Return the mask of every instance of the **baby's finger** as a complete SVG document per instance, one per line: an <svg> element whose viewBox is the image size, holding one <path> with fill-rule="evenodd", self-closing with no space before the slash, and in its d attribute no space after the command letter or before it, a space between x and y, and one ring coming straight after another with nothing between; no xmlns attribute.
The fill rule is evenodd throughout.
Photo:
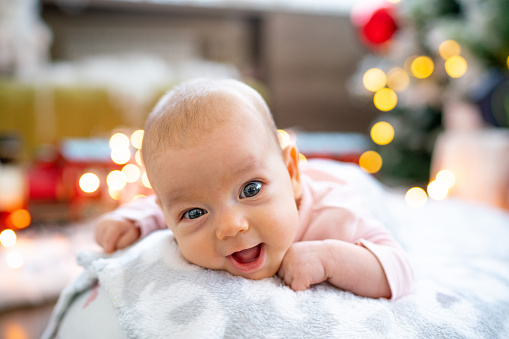
<svg viewBox="0 0 509 339"><path fill-rule="evenodd" d="M112 253L116 249L116 245L118 241L122 234L122 232L116 228L110 227L105 229L103 233L102 247L106 253Z"/></svg>
<svg viewBox="0 0 509 339"><path fill-rule="evenodd" d="M286 275L284 270L282 270L282 274L278 273L278 274L282 280L283 278L284 283L288 286L291 287L292 284L294 279L293 274L292 276L291 272L287 272ZM281 270L280 271L281 273Z"/></svg>
<svg viewBox="0 0 509 339"><path fill-rule="evenodd" d="M303 280L299 279L293 279L293 280L290 285L289 283L290 288L294 291L303 291L308 289L310 285L304 282Z"/></svg>
<svg viewBox="0 0 509 339"><path fill-rule="evenodd" d="M116 249L120 249L124 248L133 243L140 237L140 232L139 228L135 227L132 227L127 231L122 234L118 239L116 243Z"/></svg>

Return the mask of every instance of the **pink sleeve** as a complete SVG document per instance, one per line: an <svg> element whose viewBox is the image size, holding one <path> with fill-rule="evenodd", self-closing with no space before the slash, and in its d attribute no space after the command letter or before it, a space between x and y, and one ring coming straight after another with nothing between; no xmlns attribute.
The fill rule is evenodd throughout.
<svg viewBox="0 0 509 339"><path fill-rule="evenodd" d="M152 195L145 198L141 198L131 202L122 205L110 213L113 215L133 221L138 228L139 226L141 234L140 237L141 238L156 230L167 228L164 218L163 212L157 204L155 195Z"/></svg>
<svg viewBox="0 0 509 339"><path fill-rule="evenodd" d="M412 268L406 253L392 237L384 227L380 225L380 228L372 229L369 233L365 234L355 243L364 247L374 254L380 263L383 269L389 284L391 291L391 300L394 300L412 292L414 277Z"/></svg>
<svg viewBox="0 0 509 339"><path fill-rule="evenodd" d="M411 292L413 288L413 271L406 253L391 235L385 226L379 221L374 218L361 198L352 188L344 185L334 185L330 182L324 183L316 182L311 185L303 186L303 194L299 208L300 223L297 241L328 239L336 239L356 244L365 248L373 253L382 266L391 290L391 300L394 300Z"/></svg>

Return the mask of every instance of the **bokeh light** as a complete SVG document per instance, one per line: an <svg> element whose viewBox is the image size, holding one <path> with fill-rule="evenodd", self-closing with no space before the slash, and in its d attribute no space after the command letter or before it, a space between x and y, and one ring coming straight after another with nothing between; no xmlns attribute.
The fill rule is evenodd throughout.
<svg viewBox="0 0 509 339"><path fill-rule="evenodd" d="M149 188L153 188L152 187L150 183L147 175L144 171L141 177L142 183L145 187Z"/></svg>
<svg viewBox="0 0 509 339"><path fill-rule="evenodd" d="M9 225L10 226L14 228L19 229L25 228L29 226L31 222L31 217L29 212L25 209L18 209L11 213L8 217L7 221Z"/></svg>
<svg viewBox="0 0 509 339"><path fill-rule="evenodd" d="M371 129L370 134L372 139L376 144L381 145L386 145L390 143L393 139L394 137L394 130L393 126L389 123L384 121L380 121L380 122L375 123Z"/></svg>
<svg viewBox="0 0 509 339"><path fill-rule="evenodd" d="M436 181L440 182L441 183L448 189L450 189L455 183L455 177L454 173L448 170L442 170L436 174Z"/></svg>
<svg viewBox="0 0 509 339"><path fill-rule="evenodd" d="M5 229L7 230L3 230L0 234L0 244L5 247L11 247L15 245L16 243L17 238L16 235L14 231L10 229Z"/></svg>
<svg viewBox="0 0 509 339"><path fill-rule="evenodd" d="M507 66L509 70L509 55L507 58Z"/></svg>
<svg viewBox="0 0 509 339"><path fill-rule="evenodd" d="M121 190L115 190L110 188L109 187L108 192L111 198L115 200L119 200L121 196Z"/></svg>
<svg viewBox="0 0 509 339"><path fill-rule="evenodd" d="M18 251L12 251L7 254L6 258L7 264L10 268L15 269L19 268L23 266L24 260L23 255Z"/></svg>
<svg viewBox="0 0 509 339"><path fill-rule="evenodd" d="M427 201L427 195L425 191L421 188L419 187L414 187L410 189L409 189L405 195L405 200L407 204L411 207L415 208L419 208L425 205Z"/></svg>
<svg viewBox="0 0 509 339"><path fill-rule="evenodd" d="M364 73L363 78L363 84L366 89L373 92L376 92L385 87L387 81L387 77L384 71L378 68L371 68Z"/></svg>
<svg viewBox="0 0 509 339"><path fill-rule="evenodd" d="M429 77L433 72L434 68L434 64L432 60L432 59L427 56L419 56L413 60L410 67L411 69L412 74L416 77L420 79L423 79Z"/></svg>
<svg viewBox="0 0 509 339"><path fill-rule="evenodd" d="M20 323L13 321L6 321L6 322L3 326L3 327L0 331L0 338L3 333L3 338L10 339L29 339L30 337L28 333L28 329L23 327Z"/></svg>
<svg viewBox="0 0 509 339"><path fill-rule="evenodd" d="M389 111L393 109L396 105L398 100L397 95L394 90L387 88L383 88L375 93L373 100L374 103L376 108L382 111Z"/></svg>
<svg viewBox="0 0 509 339"><path fill-rule="evenodd" d="M118 170L114 170L108 174L107 179L106 179L108 187L112 190L119 190L123 189L126 185L127 184L127 180L125 175L123 172Z"/></svg>
<svg viewBox="0 0 509 339"><path fill-rule="evenodd" d="M100 180L98 176L96 174L88 172L82 175L79 180L79 186L81 190L87 193L90 193L94 192L99 188L100 184Z"/></svg>
<svg viewBox="0 0 509 339"><path fill-rule="evenodd" d="M456 41L452 40L447 40L443 42L442 42L439 47L439 53L444 60L445 60L453 56L455 56L460 55L461 51L461 47L460 46Z"/></svg>
<svg viewBox="0 0 509 339"><path fill-rule="evenodd" d="M131 143L136 149L140 149L142 148L142 144L144 133L144 131L142 130L137 130L131 134Z"/></svg>
<svg viewBox="0 0 509 339"><path fill-rule="evenodd" d="M135 154L135 160L138 165L143 167L142 157L141 152L141 150L137 150Z"/></svg>
<svg viewBox="0 0 509 339"><path fill-rule="evenodd" d="M448 193L448 187L440 182L436 180L434 180L429 183L427 187L427 192L430 198L434 199L435 200L444 200Z"/></svg>
<svg viewBox="0 0 509 339"><path fill-rule="evenodd" d="M125 174L126 180L129 183L133 183L137 181L140 177L141 173L139 167L133 164L127 164L122 168L122 172Z"/></svg>
<svg viewBox="0 0 509 339"><path fill-rule="evenodd" d="M112 150L120 148L129 148L130 144L130 142L128 136L123 133L116 133L111 136L111 137L109 141L109 145Z"/></svg>
<svg viewBox="0 0 509 339"><path fill-rule="evenodd" d="M359 160L359 164L361 168L367 172L372 174L377 172L381 169L382 165L382 158L378 152L374 151L366 151L360 156Z"/></svg>
<svg viewBox="0 0 509 339"><path fill-rule="evenodd" d="M124 164L128 162L130 160L131 156L131 152L129 148L116 148L111 150L111 160L117 164Z"/></svg>
<svg viewBox="0 0 509 339"><path fill-rule="evenodd" d="M402 92L406 90L409 86L410 82L410 78L408 74L403 68L395 67L388 72L387 77L387 86L397 92Z"/></svg>
<svg viewBox="0 0 509 339"><path fill-rule="evenodd" d="M468 67L466 61L463 57L459 56L452 56L445 61L445 69L448 75L452 77L453 78L458 78L462 76L466 73Z"/></svg>

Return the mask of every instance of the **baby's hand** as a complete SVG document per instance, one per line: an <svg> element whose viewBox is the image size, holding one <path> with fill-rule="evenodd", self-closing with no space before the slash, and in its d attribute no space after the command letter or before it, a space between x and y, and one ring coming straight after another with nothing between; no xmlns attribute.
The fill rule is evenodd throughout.
<svg viewBox="0 0 509 339"><path fill-rule="evenodd" d="M106 214L97 221L95 232L95 239L98 244L103 247L104 251L107 253L111 253L116 250L124 248L133 243L140 237L140 229L134 225L132 221L119 217Z"/></svg>
<svg viewBox="0 0 509 339"><path fill-rule="evenodd" d="M319 283L328 279L325 263L327 259L327 249L323 241L305 241L295 243L291 246L285 255L281 266L279 270L278 274L291 289L295 291L300 291L308 289L311 285Z"/></svg>

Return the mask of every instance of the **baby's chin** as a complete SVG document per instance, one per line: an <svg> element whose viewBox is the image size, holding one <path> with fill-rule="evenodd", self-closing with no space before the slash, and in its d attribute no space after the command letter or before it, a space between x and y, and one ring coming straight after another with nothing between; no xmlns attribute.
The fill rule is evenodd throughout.
<svg viewBox="0 0 509 339"><path fill-rule="evenodd" d="M233 272L229 271L232 275L237 276L241 276L248 279L253 280L259 280L273 277L278 272L278 268L276 269L270 269L262 270L255 272L248 272L250 273L235 271L237 272Z"/></svg>

